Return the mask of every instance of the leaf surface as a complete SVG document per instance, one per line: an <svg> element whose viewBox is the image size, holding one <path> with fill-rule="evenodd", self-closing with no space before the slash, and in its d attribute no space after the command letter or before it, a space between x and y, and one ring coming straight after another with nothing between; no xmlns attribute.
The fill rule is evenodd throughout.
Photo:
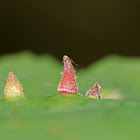
<svg viewBox="0 0 140 140"><path fill-rule="evenodd" d="M139 133L140 103L140 85L139 87L140 79L140 59L134 58L127 58L115 56L110 56L103 59L83 70L82 69L76 70L78 84L80 94L85 95L86 91L93 86L95 82L99 82L102 88L103 97L110 97L116 92L115 94L119 94L122 98L121 100L113 99L94 100L84 96L74 95L58 95L57 88L61 78L60 72L63 71L63 64L51 56L36 56L28 52L22 52L22 53L4 56L0 57L0 67L1 65L0 74L0 123L1 125L0 130L2 139L11 139L12 136L15 139L41 139L68 140L75 139L79 140L92 139L111 139L115 140L134 139L138 139ZM4 100L3 90L5 86L7 76L10 71L14 72L18 79L23 85L25 97L20 97L7 100Z"/></svg>

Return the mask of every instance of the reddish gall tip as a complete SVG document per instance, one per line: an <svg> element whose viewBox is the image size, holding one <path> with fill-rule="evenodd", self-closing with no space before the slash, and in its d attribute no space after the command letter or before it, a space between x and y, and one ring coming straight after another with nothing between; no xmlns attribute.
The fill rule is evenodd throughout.
<svg viewBox="0 0 140 140"><path fill-rule="evenodd" d="M70 58L66 55L64 55L63 58L63 60L68 59Z"/></svg>
<svg viewBox="0 0 140 140"><path fill-rule="evenodd" d="M100 86L99 85L97 81L96 83L96 87Z"/></svg>

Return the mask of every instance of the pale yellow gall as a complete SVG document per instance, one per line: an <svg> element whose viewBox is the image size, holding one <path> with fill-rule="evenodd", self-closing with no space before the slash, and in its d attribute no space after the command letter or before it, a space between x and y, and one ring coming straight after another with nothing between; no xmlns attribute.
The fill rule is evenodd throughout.
<svg viewBox="0 0 140 140"><path fill-rule="evenodd" d="M17 79L13 72L10 72L8 76L7 82L5 88L4 93L5 99L9 99L10 98L22 96L24 94L23 91L22 85Z"/></svg>

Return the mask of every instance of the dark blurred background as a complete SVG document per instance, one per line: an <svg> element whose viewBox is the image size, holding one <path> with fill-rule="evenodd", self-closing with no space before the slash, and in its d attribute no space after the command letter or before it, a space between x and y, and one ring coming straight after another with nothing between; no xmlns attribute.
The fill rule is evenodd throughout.
<svg viewBox="0 0 140 140"><path fill-rule="evenodd" d="M0 55L4 54L18 52L24 50L31 50L37 54L50 54L58 58L62 61L62 56L65 54L69 55L76 63L86 66L91 63L107 55L112 54L116 54L128 56L140 56L140 1L138 0L66 0L25 0L1 0L0 3Z"/></svg>

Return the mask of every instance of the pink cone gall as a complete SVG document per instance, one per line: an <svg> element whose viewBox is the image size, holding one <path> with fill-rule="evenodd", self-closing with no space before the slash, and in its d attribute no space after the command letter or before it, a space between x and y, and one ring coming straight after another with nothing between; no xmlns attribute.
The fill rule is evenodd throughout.
<svg viewBox="0 0 140 140"><path fill-rule="evenodd" d="M76 82L76 78L74 69L68 56L65 55L63 58L64 64L64 70L62 74L62 77L58 87L58 93L61 94L78 94L78 87Z"/></svg>
<svg viewBox="0 0 140 140"><path fill-rule="evenodd" d="M102 99L102 94L100 88L101 90L101 88L98 83L97 81L94 86L92 87L94 88L89 89L89 92L88 90L85 96L92 97L90 98Z"/></svg>

